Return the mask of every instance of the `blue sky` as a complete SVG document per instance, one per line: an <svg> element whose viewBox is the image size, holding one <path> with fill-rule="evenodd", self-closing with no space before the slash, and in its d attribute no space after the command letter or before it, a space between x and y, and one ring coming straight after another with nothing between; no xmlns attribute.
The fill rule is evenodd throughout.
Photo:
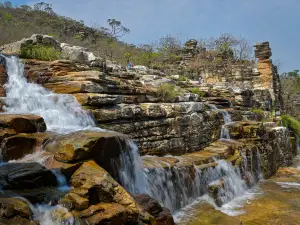
<svg viewBox="0 0 300 225"><path fill-rule="evenodd" d="M269 40L273 51L273 61L278 60L282 62L281 71L286 71L300 68L300 61L298 56L300 48L300 0L84 0L43 0L46 2L52 4L55 11L60 14L66 16L79 20L84 20L87 25L92 25L96 24L104 26L108 18L115 18L122 21L131 30L130 34L123 38L127 42L137 44L151 42L166 34L177 35L184 41L190 38L198 39L213 36L217 36L221 33L231 33L238 36L242 36L254 43ZM13 0L13 4L34 4L36 0Z"/></svg>

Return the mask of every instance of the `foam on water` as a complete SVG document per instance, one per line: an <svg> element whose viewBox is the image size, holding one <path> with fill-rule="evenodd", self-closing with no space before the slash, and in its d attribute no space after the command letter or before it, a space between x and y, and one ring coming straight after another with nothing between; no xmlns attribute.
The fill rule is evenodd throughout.
<svg viewBox="0 0 300 225"><path fill-rule="evenodd" d="M8 77L8 81L5 85L6 95L5 104L4 108L7 114L35 114L44 118L48 130L52 130L60 133L74 131L83 129L87 127L91 127L95 126L95 122L89 113L82 109L80 105L77 101L74 96L70 95L56 94L48 90L37 84L27 82L27 80L24 76L24 66L17 57L5 57Z"/></svg>

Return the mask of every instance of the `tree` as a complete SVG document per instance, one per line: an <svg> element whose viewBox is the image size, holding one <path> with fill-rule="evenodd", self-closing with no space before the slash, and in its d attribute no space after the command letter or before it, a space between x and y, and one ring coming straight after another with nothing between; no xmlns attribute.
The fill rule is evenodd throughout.
<svg viewBox="0 0 300 225"><path fill-rule="evenodd" d="M52 5L44 2L42 2L34 4L33 9L36 11L40 11L45 12L49 14L55 14L52 8Z"/></svg>
<svg viewBox="0 0 300 225"><path fill-rule="evenodd" d="M295 71L286 72L282 74L281 74L280 78L281 78L282 91L282 95L284 106L284 114L287 114L292 116L298 119L300 119L300 77L299 70L293 70Z"/></svg>
<svg viewBox="0 0 300 225"><path fill-rule="evenodd" d="M222 55L228 58L231 58L235 60L249 60L251 57L252 47L248 40L243 37L236 37L231 34L227 33L223 33L217 38L211 37L207 39L201 39L199 40L199 44L200 48L204 48L207 50L212 51L216 51Z"/></svg>
<svg viewBox="0 0 300 225"><path fill-rule="evenodd" d="M114 55L114 49L116 46L116 42L118 42L118 38L122 37L127 34L130 33L130 29L129 29L122 25L121 21L119 21L115 19L108 19L107 22L109 26L108 28L101 27L100 29L101 31L102 32L106 34L107 38L106 37L105 55L111 59L109 60L112 60Z"/></svg>

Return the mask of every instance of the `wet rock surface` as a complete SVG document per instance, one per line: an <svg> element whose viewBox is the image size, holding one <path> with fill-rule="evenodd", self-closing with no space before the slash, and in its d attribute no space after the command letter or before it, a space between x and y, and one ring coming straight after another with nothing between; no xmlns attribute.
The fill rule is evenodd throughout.
<svg viewBox="0 0 300 225"><path fill-rule="evenodd" d="M5 164L0 167L0 173L1 181L0 179L1 186L4 190L11 189L17 189L21 190L23 189L38 188L48 186L56 186L57 184L56 176L49 170L48 170L43 166L37 163L8 163L10 164Z"/></svg>
<svg viewBox="0 0 300 225"><path fill-rule="evenodd" d="M145 194L135 195L135 199L140 206L151 215L153 216L156 223L156 225L175 225L175 223L173 217L171 213L167 208L161 207L159 203L156 200Z"/></svg>

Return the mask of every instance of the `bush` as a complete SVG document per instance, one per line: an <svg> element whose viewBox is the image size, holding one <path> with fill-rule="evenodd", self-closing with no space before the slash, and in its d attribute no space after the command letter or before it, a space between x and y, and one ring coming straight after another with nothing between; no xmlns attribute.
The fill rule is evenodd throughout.
<svg viewBox="0 0 300 225"><path fill-rule="evenodd" d="M281 117L282 121L282 125L290 129L299 137L300 137L300 122L298 121L292 117L288 115L284 115L282 116Z"/></svg>
<svg viewBox="0 0 300 225"><path fill-rule="evenodd" d="M29 45L31 46L22 47L21 50L21 58L33 59L37 59L45 61L50 61L59 59L61 57L61 53L57 50L51 46L33 45Z"/></svg>
<svg viewBox="0 0 300 225"><path fill-rule="evenodd" d="M180 88L179 88L172 84L170 84L164 83L166 84L161 84L158 89L156 95L164 101L170 102L174 102L176 99L176 97L180 95L182 91L181 92Z"/></svg>
<svg viewBox="0 0 300 225"><path fill-rule="evenodd" d="M251 109L250 110L250 111L259 115L264 116L265 116L265 114L264 110L257 108L253 108Z"/></svg>
<svg viewBox="0 0 300 225"><path fill-rule="evenodd" d="M204 97L205 95L205 93L204 92L199 89L201 88L193 87L195 88L190 88L188 89L191 93L196 94L197 94L201 97Z"/></svg>

